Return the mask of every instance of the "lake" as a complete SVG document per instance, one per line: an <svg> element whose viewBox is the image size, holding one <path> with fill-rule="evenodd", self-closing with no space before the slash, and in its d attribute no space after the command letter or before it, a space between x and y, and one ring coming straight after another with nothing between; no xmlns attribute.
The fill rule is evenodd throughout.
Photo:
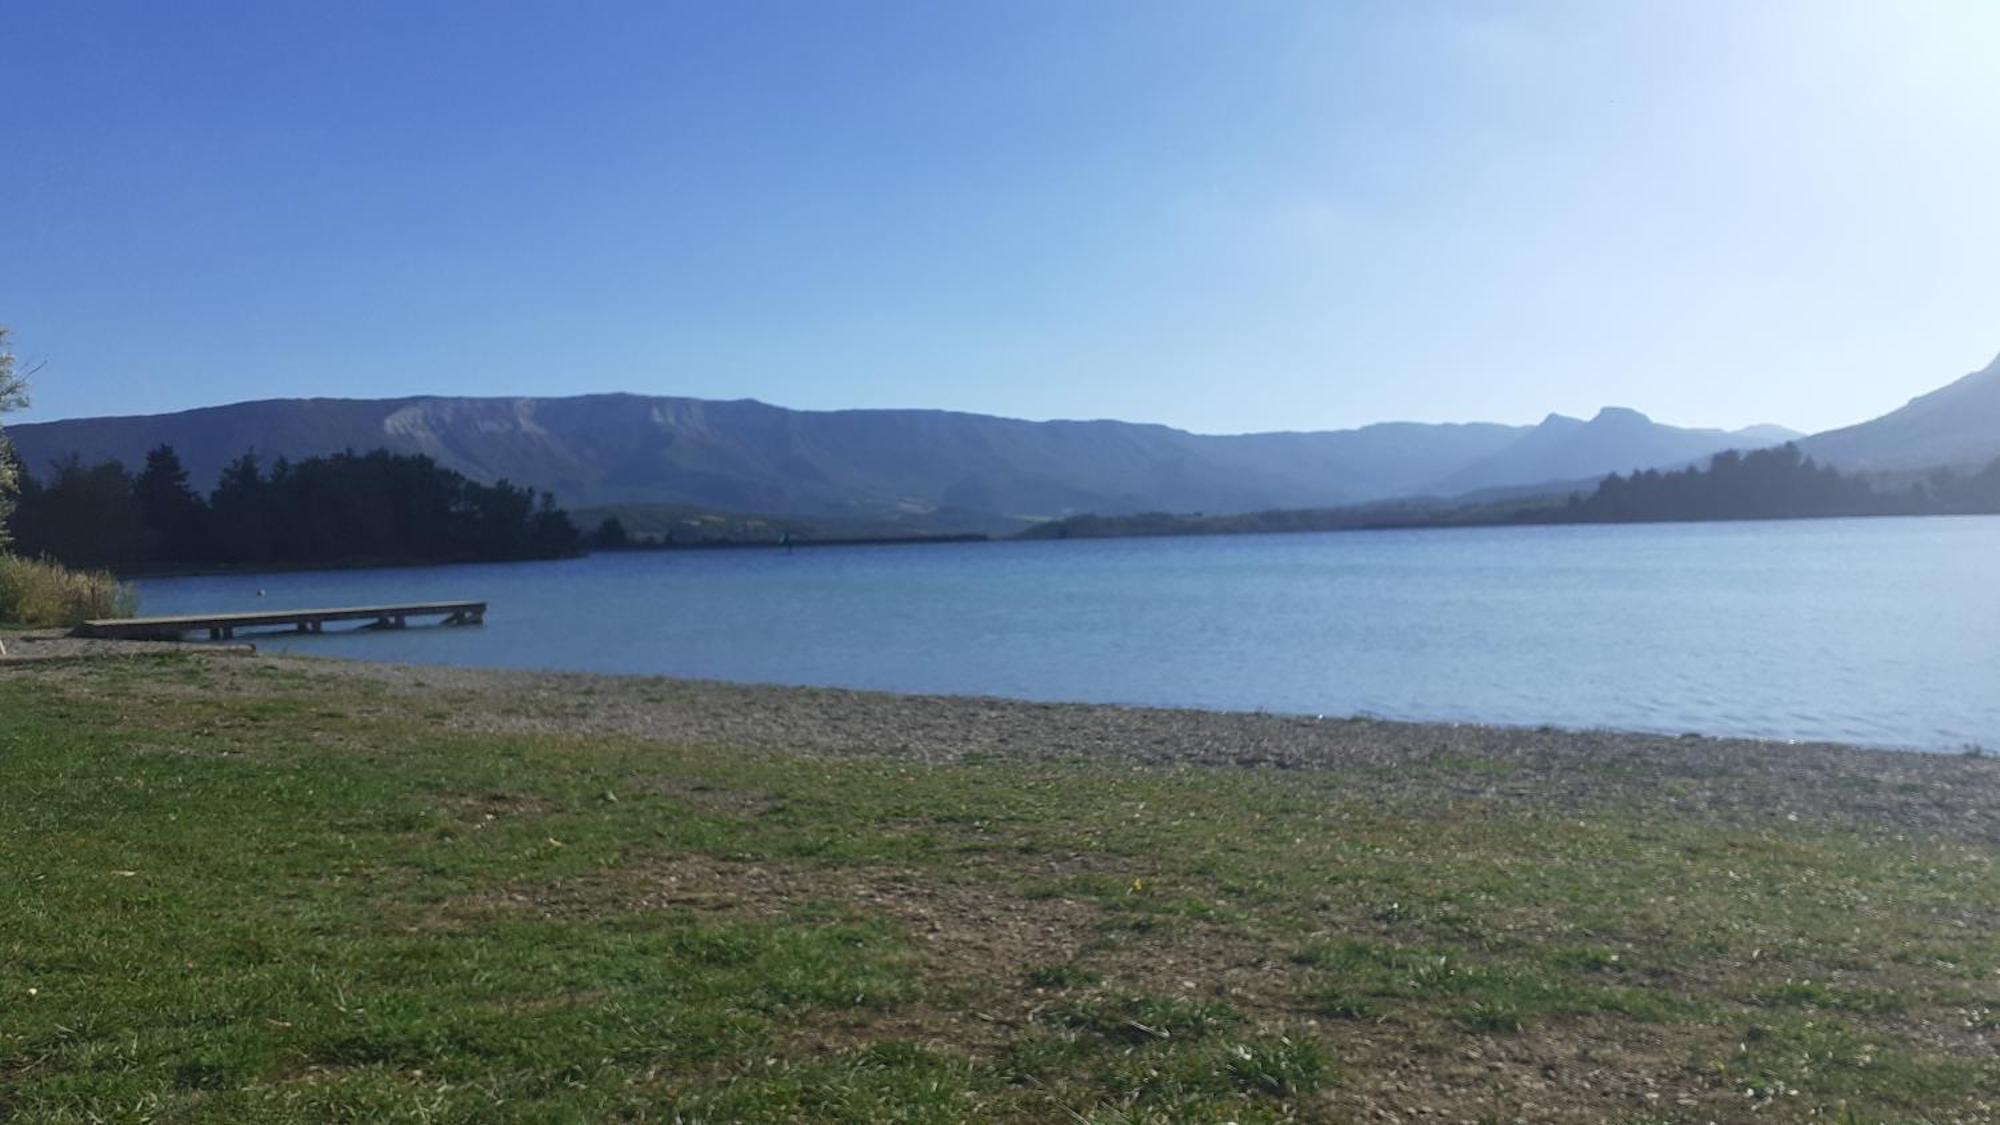
<svg viewBox="0 0 2000 1125"><path fill-rule="evenodd" d="M466 598L492 602L484 628L257 636L266 649L384 661L587 671L1020 698L1839 741L1940 751L2000 743L2000 517L1499 528L1164 539L625 553L556 562L140 580L142 613L250 610Z"/></svg>

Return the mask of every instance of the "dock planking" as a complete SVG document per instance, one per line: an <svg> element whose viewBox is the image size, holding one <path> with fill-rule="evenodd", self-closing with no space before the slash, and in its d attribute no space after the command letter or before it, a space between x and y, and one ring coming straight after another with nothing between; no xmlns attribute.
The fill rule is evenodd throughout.
<svg viewBox="0 0 2000 1125"><path fill-rule="evenodd" d="M77 636L104 639L179 639L189 633L207 631L210 640L232 639L238 629L289 627L300 633L322 633L327 622L366 621L364 628L404 629L412 618L438 617L441 625L481 625L488 605L483 600L395 605L103 619L85 621L72 632Z"/></svg>

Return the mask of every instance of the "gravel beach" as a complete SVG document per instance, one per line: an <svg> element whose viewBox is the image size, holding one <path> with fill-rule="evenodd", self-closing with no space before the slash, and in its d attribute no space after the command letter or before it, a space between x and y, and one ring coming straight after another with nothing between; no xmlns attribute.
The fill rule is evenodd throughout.
<svg viewBox="0 0 2000 1125"><path fill-rule="evenodd" d="M208 690L266 692L269 677L242 673L277 671L370 684L374 707L434 715L449 728L555 737L610 735L668 743L742 746L802 753L883 755L932 763L989 758L1128 763L1135 768L1228 767L1269 770L1336 769L1366 778L1368 788L1426 802L1517 800L1547 806L1615 799L1674 807L1740 822L1788 818L1882 826L1989 841L2000 840L2000 760L1985 754L1934 754L1867 749L1828 743L1791 743L1608 731L1447 724L914 695L624 676L383 664L255 653L251 647L92 641L33 634L6 638L12 663L55 661L36 674L60 676L69 659L184 652L224 673L207 678Z"/></svg>

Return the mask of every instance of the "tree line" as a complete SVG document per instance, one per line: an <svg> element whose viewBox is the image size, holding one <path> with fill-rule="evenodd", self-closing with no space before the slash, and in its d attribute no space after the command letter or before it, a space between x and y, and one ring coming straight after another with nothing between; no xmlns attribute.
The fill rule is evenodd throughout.
<svg viewBox="0 0 2000 1125"><path fill-rule="evenodd" d="M173 448L163 445L151 451L136 476L115 460L87 466L74 456L54 464L44 479L16 463L10 467L19 479L15 507L6 522L18 553L80 567L107 568L125 572L228 566L312 566L549 558L575 554L583 545L578 530L550 495L506 483L479 484L420 455L348 452L296 461L277 458L268 469L253 451L230 463L207 498L197 493Z"/></svg>
<svg viewBox="0 0 2000 1125"><path fill-rule="evenodd" d="M1593 493L1572 495L1564 507L1522 513L1522 522L1649 522L2000 513L2000 458L1974 473L1941 469L1899 488L1878 488L1866 478L1842 473L1803 454L1795 444L1790 444L1746 453L1730 451L1714 456L1706 466L1664 472L1652 469L1604 478Z"/></svg>
<svg viewBox="0 0 2000 1125"><path fill-rule="evenodd" d="M1039 524L1020 533L1019 538L1056 539L1434 528L1518 524L1672 522L1908 515L2000 514L2000 458L1976 471L1940 469L1906 482L1888 484L1821 465L1790 444L1751 452L1724 451L1702 466L1669 471L1650 469L1604 477L1592 491L1522 500L1484 500L1467 503L1430 500L1393 501L1340 508L1276 510L1227 515L1148 513L1073 516Z"/></svg>

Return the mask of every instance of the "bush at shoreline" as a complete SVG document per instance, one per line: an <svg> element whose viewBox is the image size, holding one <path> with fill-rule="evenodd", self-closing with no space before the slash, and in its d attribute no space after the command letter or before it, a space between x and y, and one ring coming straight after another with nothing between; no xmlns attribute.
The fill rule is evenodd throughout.
<svg viewBox="0 0 2000 1125"><path fill-rule="evenodd" d="M73 626L92 618L130 615L136 608L136 594L107 572L72 570L50 562L0 554L0 621L38 627Z"/></svg>

